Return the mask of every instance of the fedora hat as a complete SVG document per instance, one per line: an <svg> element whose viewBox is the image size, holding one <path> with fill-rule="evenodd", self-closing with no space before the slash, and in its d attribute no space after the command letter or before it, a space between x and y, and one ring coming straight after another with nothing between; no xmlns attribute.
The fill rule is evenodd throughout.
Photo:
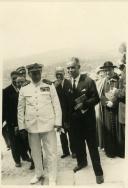
<svg viewBox="0 0 128 188"><path fill-rule="evenodd" d="M114 65L113 64L111 61L106 61L102 67L99 68L101 69L114 68L118 67Z"/></svg>

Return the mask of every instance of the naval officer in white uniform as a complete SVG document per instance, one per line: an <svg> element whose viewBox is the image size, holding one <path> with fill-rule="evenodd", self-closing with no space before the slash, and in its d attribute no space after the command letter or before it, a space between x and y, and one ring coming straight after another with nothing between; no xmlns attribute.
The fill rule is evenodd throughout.
<svg viewBox="0 0 128 188"><path fill-rule="evenodd" d="M57 160L57 144L56 133L54 128L58 128L57 129L61 128L62 122L62 114L60 105L56 90L53 84L45 83L47 82L44 83L41 78L42 70L42 65L40 64L34 63L36 64L28 65L26 68L28 69L28 73L31 79L31 83L21 88L19 95L18 110L18 120L19 130L24 131L25 128L28 131L31 150L35 166L35 175L33 179L32 179L30 183L34 184L41 180L44 176L43 166L42 161L41 140L42 140L44 150L46 154L47 161L49 174L49 185L55 185L56 183Z"/></svg>

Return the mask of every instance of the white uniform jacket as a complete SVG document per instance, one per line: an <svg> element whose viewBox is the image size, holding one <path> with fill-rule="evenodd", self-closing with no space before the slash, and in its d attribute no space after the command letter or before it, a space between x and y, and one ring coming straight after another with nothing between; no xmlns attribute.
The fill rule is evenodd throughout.
<svg viewBox="0 0 128 188"><path fill-rule="evenodd" d="M19 93L18 110L18 122L19 130L25 129L30 133L38 133L47 132L53 130L55 124L56 125L61 126L62 122L62 114L60 104L56 90L53 84L51 85L42 82L42 81L37 84L36 85L32 83L31 83L26 86L22 87Z"/></svg>

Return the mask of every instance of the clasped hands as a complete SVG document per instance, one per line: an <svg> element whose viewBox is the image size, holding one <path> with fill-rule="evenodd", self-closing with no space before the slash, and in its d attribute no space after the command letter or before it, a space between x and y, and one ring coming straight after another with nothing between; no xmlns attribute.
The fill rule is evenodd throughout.
<svg viewBox="0 0 128 188"><path fill-rule="evenodd" d="M106 106L110 108L113 107L113 102L109 101L106 101Z"/></svg>

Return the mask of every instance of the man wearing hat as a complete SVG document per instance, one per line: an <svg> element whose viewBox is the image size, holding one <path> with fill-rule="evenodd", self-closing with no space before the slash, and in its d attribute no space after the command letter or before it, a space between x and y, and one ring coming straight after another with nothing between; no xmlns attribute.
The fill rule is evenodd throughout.
<svg viewBox="0 0 128 188"><path fill-rule="evenodd" d="M115 91L117 90L119 82L119 76L114 72L114 68L116 68L111 61L106 61L102 67L100 68L103 69L104 69L106 74L106 77L102 86L101 95L101 99L103 123L103 135L104 149L107 156L111 158L117 156L118 152L118 139L117 141L118 133L118 103L117 98L115 95Z"/></svg>
<svg viewBox="0 0 128 188"><path fill-rule="evenodd" d="M28 131L30 147L31 147L31 151L35 166L35 175L33 179L32 179L30 183L34 184L38 182L43 179L44 179L44 173L43 169L42 160L41 141L42 141L46 156L47 160L49 176L49 184L51 185L55 185L56 181L57 161L57 145L56 134L54 129L55 127L60 128L61 126L62 116L61 109L58 97L55 88L53 84L51 85L41 80L42 69L42 65L40 64L34 63L36 64L28 65L26 68L28 69L28 73L31 79L31 83L21 88L19 97L18 108L18 121L19 129L23 132L25 128Z"/></svg>
<svg viewBox="0 0 128 188"><path fill-rule="evenodd" d="M62 112L62 128L63 128L60 134L61 146L62 146L63 156L62 154L61 158L64 158L70 155L69 146L70 146L70 148L72 155L73 159L75 156L75 152L73 140L73 136L71 130L69 126L69 117L68 113L69 109L68 100L67 96L66 91L67 86L70 84L69 80L65 79L64 74L65 76L64 68L62 67L56 67L56 69L55 74L57 79L54 83L57 91L61 106ZM68 132L69 140L69 145L68 147L68 141L67 134Z"/></svg>
<svg viewBox="0 0 128 188"><path fill-rule="evenodd" d="M98 67L97 73L96 71L97 77L96 81L100 81L99 80L104 78L105 77L105 73L104 69L99 69Z"/></svg>
<svg viewBox="0 0 128 188"><path fill-rule="evenodd" d="M75 141L75 149L76 153L77 165L74 169L74 173L78 171L87 166L87 160L86 149L85 140L86 142L89 150L92 163L95 175L96 175L96 181L99 185L100 184L104 182L103 173L102 166L101 168L100 158L97 145L96 138L96 125L95 108L94 110L95 105L99 102L99 98L95 83L91 78L86 75L88 74L80 74L80 63L78 58L74 57L72 57L67 64L67 69L71 79L70 82L70 86L67 88L68 92L70 109L69 113L70 117L70 123L73 130Z"/></svg>
<svg viewBox="0 0 128 188"><path fill-rule="evenodd" d="M23 65L22 67L18 67L16 70L23 79L24 77L24 81L22 81L22 86L28 85L30 82L30 81L26 79L26 69Z"/></svg>
<svg viewBox="0 0 128 188"><path fill-rule="evenodd" d="M16 84L16 80L19 74L18 75L17 71L12 71L10 77L11 75L11 85L10 85L4 89L3 94L3 98L4 120L7 124L9 136L10 143L12 154L15 164L16 167L21 167L21 159L24 160L29 161L29 157L24 147L23 148L23 143L20 135L18 131L17 111L18 100L18 96L19 94L18 89Z"/></svg>

